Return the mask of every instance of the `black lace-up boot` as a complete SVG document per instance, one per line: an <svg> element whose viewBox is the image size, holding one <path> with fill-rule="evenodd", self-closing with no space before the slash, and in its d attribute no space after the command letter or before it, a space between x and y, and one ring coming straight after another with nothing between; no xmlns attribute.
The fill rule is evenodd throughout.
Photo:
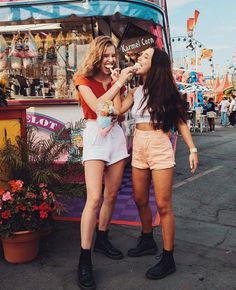
<svg viewBox="0 0 236 290"><path fill-rule="evenodd" d="M81 289L86 290L91 290L96 289L96 286L95 281L93 275L92 263L91 258L91 250L83 249L81 247L81 251L80 258L78 268L78 284Z"/></svg>
<svg viewBox="0 0 236 290"><path fill-rule="evenodd" d="M160 261L153 267L149 269L146 273L146 277L149 279L160 279L164 278L168 275L176 271L175 261L174 260L173 255L173 251L166 251L164 248L163 250L162 257Z"/></svg>
<svg viewBox="0 0 236 290"><path fill-rule="evenodd" d="M108 230L104 231L97 230L97 232L94 249L95 252L101 253L112 259L117 260L122 259L123 257L123 255L121 251L115 248L109 240L108 235Z"/></svg>
<svg viewBox="0 0 236 290"><path fill-rule="evenodd" d="M146 255L152 255L157 253L157 246L155 241L153 237L153 233L152 232L150 233L142 233L139 239L137 246L134 248L129 249L127 255L130 257L138 257Z"/></svg>

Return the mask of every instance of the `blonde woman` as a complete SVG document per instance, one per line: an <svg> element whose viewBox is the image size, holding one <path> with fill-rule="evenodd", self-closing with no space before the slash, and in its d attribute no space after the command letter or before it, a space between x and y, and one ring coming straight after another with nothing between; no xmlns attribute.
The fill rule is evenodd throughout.
<svg viewBox="0 0 236 290"><path fill-rule="evenodd" d="M83 162L85 170L85 179L87 190L87 200L82 214L81 223L81 250L79 262L78 273L79 285L81 289L95 289L96 286L93 274L92 266L91 253L92 242L96 223L97 214L100 208L99 217L99 221L94 250L107 256L112 259L123 259L123 253L114 247L109 240L108 235L108 229L120 184L121 184L126 157L128 157L125 136L120 126L116 122L106 136L101 136L101 132L97 122L96 108L99 102L113 99L122 89L127 79L133 74L133 68L126 68L122 70L116 82L112 85L112 81L111 68L115 75L118 71L116 68L117 58L117 51L109 36L99 36L92 41L87 55L75 79L75 85L78 91L79 96L85 119L87 120L83 138ZM103 183L103 178L105 185L104 194L102 204L101 202Z"/></svg>

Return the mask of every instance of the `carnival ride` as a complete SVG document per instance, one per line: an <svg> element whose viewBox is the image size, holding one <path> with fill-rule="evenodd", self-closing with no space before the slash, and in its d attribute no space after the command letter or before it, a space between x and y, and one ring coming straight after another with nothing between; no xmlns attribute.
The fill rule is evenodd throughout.
<svg viewBox="0 0 236 290"><path fill-rule="evenodd" d="M192 37L186 36L176 36L171 38L173 55L174 55L174 68L182 68L188 70L199 72L203 71L203 70L208 72L207 78L209 79L214 77L215 72L213 60L213 56L206 58L204 58L203 53L207 48L205 45L198 40Z"/></svg>
<svg viewBox="0 0 236 290"><path fill-rule="evenodd" d="M213 50L208 48L202 43L196 39L195 31L195 27L200 13L197 9L194 12L194 17L188 18L187 23L187 32L186 36L175 36L171 38L173 57L174 76L181 92L187 94L188 102L191 109L194 109L200 105L203 105L205 96L210 96L212 92L211 88L215 73L213 61Z"/></svg>

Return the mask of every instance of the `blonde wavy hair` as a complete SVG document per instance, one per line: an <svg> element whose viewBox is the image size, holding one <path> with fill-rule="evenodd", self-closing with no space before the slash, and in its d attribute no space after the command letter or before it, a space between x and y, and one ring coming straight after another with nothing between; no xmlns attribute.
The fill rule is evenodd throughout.
<svg viewBox="0 0 236 290"><path fill-rule="evenodd" d="M107 36L97 36L90 44L90 46L87 54L86 55L85 59L81 65L80 66L76 74L78 77L78 75L82 75L86 77L93 77L99 71L104 52L106 48L110 46L114 46L115 48L116 53L117 55L117 50L115 46L112 41L111 37Z"/></svg>

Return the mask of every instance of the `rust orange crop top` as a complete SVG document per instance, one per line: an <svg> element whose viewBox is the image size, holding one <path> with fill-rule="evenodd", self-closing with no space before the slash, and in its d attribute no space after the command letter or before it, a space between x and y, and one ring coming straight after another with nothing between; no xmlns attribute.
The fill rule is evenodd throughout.
<svg viewBox="0 0 236 290"><path fill-rule="evenodd" d="M106 93L106 91L103 86L102 83L97 81L92 78L88 78L83 76L79 76L75 79L74 83L76 88L80 85L84 85L90 87L94 94L97 98L101 97L102 95ZM79 101L80 101L84 116L85 119L97 119L97 115L96 114L87 104L84 100L82 96L78 90ZM107 90L110 89L111 85L111 82L108 86ZM124 92L125 88L125 87L121 89L121 92Z"/></svg>
<svg viewBox="0 0 236 290"><path fill-rule="evenodd" d="M83 76L78 76L75 80L75 86L84 85L90 87L94 94L97 98L101 97L106 91L103 86L102 83L95 80L91 78L87 78ZM82 96L78 90L78 94L81 105L85 119L97 119L97 115L96 114L87 104L84 100ZM111 85L110 83L108 86L108 90L111 86Z"/></svg>

